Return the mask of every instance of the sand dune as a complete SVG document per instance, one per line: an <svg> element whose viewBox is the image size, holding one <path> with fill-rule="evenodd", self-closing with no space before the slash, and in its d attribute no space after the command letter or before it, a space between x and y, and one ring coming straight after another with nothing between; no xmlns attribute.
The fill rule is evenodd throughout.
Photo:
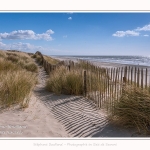
<svg viewBox="0 0 150 150"><path fill-rule="evenodd" d="M103 109L99 110L96 106L92 101L87 99L80 96L76 96L62 95L59 96L52 93L46 91L44 87L45 86L45 82L48 76L43 68L39 67L39 82L36 86L31 97L31 100L28 108L22 110L17 107L6 110L0 113L0 137L62 137L60 138L69 137L126 137L137 136L134 131L131 131L108 124L107 115Z"/></svg>

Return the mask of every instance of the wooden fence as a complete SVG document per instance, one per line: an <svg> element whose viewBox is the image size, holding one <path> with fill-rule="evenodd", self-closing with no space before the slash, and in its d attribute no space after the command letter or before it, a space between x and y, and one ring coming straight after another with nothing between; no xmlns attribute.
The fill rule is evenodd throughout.
<svg viewBox="0 0 150 150"><path fill-rule="evenodd" d="M119 100L122 94L123 90L126 86L132 86L137 87L143 89L147 89L150 93L150 87L149 89L150 83L150 79L149 68L143 67L137 67L129 66L117 68L105 68L97 67L88 62L80 60L77 61L81 63L75 63L72 61L62 61L56 65L52 65L45 60L43 56L39 51L38 53L42 58L42 62L43 66L49 75L55 70L58 66L63 65L69 70L67 71L73 70L80 69L82 73L81 77L83 78L84 87L84 91L83 96L87 97L87 98L92 100L96 103L97 107L102 108L104 107L108 109L107 110L113 107L114 107L114 103Z"/></svg>
<svg viewBox="0 0 150 150"><path fill-rule="evenodd" d="M101 108L106 107L104 108L110 109L114 107L115 102L118 102L121 96L123 91L126 87L130 88L134 86L136 89L136 87L141 89L142 93L142 89L146 89L150 94L150 68L143 67L137 66L130 66L115 68L105 68L97 67L88 62L80 60L78 60L83 65L78 65L81 69L83 73L82 72L82 76L84 84L84 91L83 96L87 97L87 98L92 100L96 103L97 107ZM71 69L78 69L74 66L73 66L69 68Z"/></svg>
<svg viewBox="0 0 150 150"><path fill-rule="evenodd" d="M90 99L94 100L94 101L97 105L100 108L104 107L108 109L114 107L114 105L116 101L118 102L122 94L124 88L129 87L127 88L135 87L140 88L140 89L142 93L142 89L146 89L150 94L150 87L149 89L150 84L150 80L149 69L147 68L137 67L125 66L127 67L115 68L109 68L111 69L105 68L105 72L101 72L101 69L103 68L98 67L97 66L93 75L92 74L91 70L83 73L86 74L85 80L86 88L86 96ZM94 87L91 86L93 85Z"/></svg>
<svg viewBox="0 0 150 150"><path fill-rule="evenodd" d="M45 58L44 60L44 57L41 52L37 51L35 54L40 56L42 60L42 62L41 62L46 72L50 75L50 73L56 69L57 69L58 66L65 65L65 61L61 61L58 63L54 65L49 63Z"/></svg>

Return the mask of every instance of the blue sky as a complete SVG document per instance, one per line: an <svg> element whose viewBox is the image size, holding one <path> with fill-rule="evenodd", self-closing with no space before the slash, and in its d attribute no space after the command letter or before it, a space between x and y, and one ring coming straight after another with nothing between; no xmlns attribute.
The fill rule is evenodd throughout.
<svg viewBox="0 0 150 150"><path fill-rule="evenodd" d="M42 12L36 13L20 13L4 13L0 12L0 49L14 49L23 51L28 52L33 52L40 51L44 54L51 55L139 55L150 56L150 13L120 13L122 12L114 13L102 12L96 13L92 12L86 13L72 12L74 13L64 12L59 13L57 12L52 12L46 13Z"/></svg>

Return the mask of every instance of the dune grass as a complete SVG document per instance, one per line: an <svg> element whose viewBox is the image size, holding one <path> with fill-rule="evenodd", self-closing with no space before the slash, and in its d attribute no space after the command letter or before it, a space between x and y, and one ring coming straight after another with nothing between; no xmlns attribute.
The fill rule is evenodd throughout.
<svg viewBox="0 0 150 150"><path fill-rule="evenodd" d="M0 50L0 57L2 58L6 58L7 55L6 54L4 51Z"/></svg>
<svg viewBox="0 0 150 150"><path fill-rule="evenodd" d="M23 69L26 69L27 71L36 72L38 71L38 67L37 66L34 62L32 58L26 53L20 52L6 52L7 57L5 59L9 61L10 62L11 62L17 66Z"/></svg>
<svg viewBox="0 0 150 150"><path fill-rule="evenodd" d="M123 91L122 95L119 100L119 102L115 102L115 106L114 106L113 110L110 110L110 114L109 118L112 123L123 126L127 128L136 128L140 134L141 133L150 134L150 94L148 90L147 89L143 89L133 86L126 86Z"/></svg>
<svg viewBox="0 0 150 150"><path fill-rule="evenodd" d="M30 57L34 59L35 59L38 64L41 65L42 65L42 57L40 55L36 54L35 54Z"/></svg>
<svg viewBox="0 0 150 150"><path fill-rule="evenodd" d="M81 76L81 72L75 71L69 71L63 66L60 67L52 73L49 79L46 84L46 89L51 92L53 92L57 94L61 94L76 95L81 95L83 92L83 84Z"/></svg>
<svg viewBox="0 0 150 150"><path fill-rule="evenodd" d="M49 56L44 55L44 59L49 63L52 65L55 65L60 62L60 61Z"/></svg>
<svg viewBox="0 0 150 150"><path fill-rule="evenodd" d="M6 72L10 70L13 70L11 71L16 70L17 70L21 69L21 67L12 63L13 62L8 61L3 58L0 58L0 74L3 70L3 73L5 71Z"/></svg>
<svg viewBox="0 0 150 150"><path fill-rule="evenodd" d="M91 68L87 68L86 63L82 62L79 62L79 63L69 69L67 66L61 66L59 67L50 74L50 77L46 85L46 89L57 94L61 94L78 95L84 95L84 78L83 71L87 70L86 79L86 87L88 94L88 96L91 100L93 95L93 94L90 93L94 92L99 91L103 92L106 87L103 86L106 78L103 73L100 70L95 70L93 72L92 67L93 67L92 64L89 63L89 65L91 65ZM98 73L99 73L98 71L102 74L102 77L100 78Z"/></svg>
<svg viewBox="0 0 150 150"><path fill-rule="evenodd" d="M28 98L31 91L35 84L35 78L36 76L30 72L28 72L24 70L20 71L9 71L6 73L1 73L0 76L0 103L1 107L5 107L3 108L9 107L14 104L19 104L23 106L27 106L29 101Z"/></svg>
<svg viewBox="0 0 150 150"><path fill-rule="evenodd" d="M37 76L36 74L38 70L37 66L33 61L32 59L28 54L20 52L14 52L0 51L0 108L6 108L11 106L15 104L20 104L21 107L26 107L28 106L29 98L31 92L33 88L37 81Z"/></svg>

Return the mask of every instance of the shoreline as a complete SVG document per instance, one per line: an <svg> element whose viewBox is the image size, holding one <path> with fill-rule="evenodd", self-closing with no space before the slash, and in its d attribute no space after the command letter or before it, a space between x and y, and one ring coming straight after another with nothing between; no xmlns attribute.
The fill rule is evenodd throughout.
<svg viewBox="0 0 150 150"><path fill-rule="evenodd" d="M132 67L136 67L145 69L147 69L145 68L150 69L150 66L140 65L129 64L125 64L110 62L102 62L96 61L84 60L90 62L96 66L98 67L99 65L99 67L112 68L124 67L127 66L128 68L128 66ZM76 62L78 61L78 59L74 59L73 57L73 59L69 58L55 57L52 56L52 58L59 59L57 60L64 61L69 61L70 60Z"/></svg>

